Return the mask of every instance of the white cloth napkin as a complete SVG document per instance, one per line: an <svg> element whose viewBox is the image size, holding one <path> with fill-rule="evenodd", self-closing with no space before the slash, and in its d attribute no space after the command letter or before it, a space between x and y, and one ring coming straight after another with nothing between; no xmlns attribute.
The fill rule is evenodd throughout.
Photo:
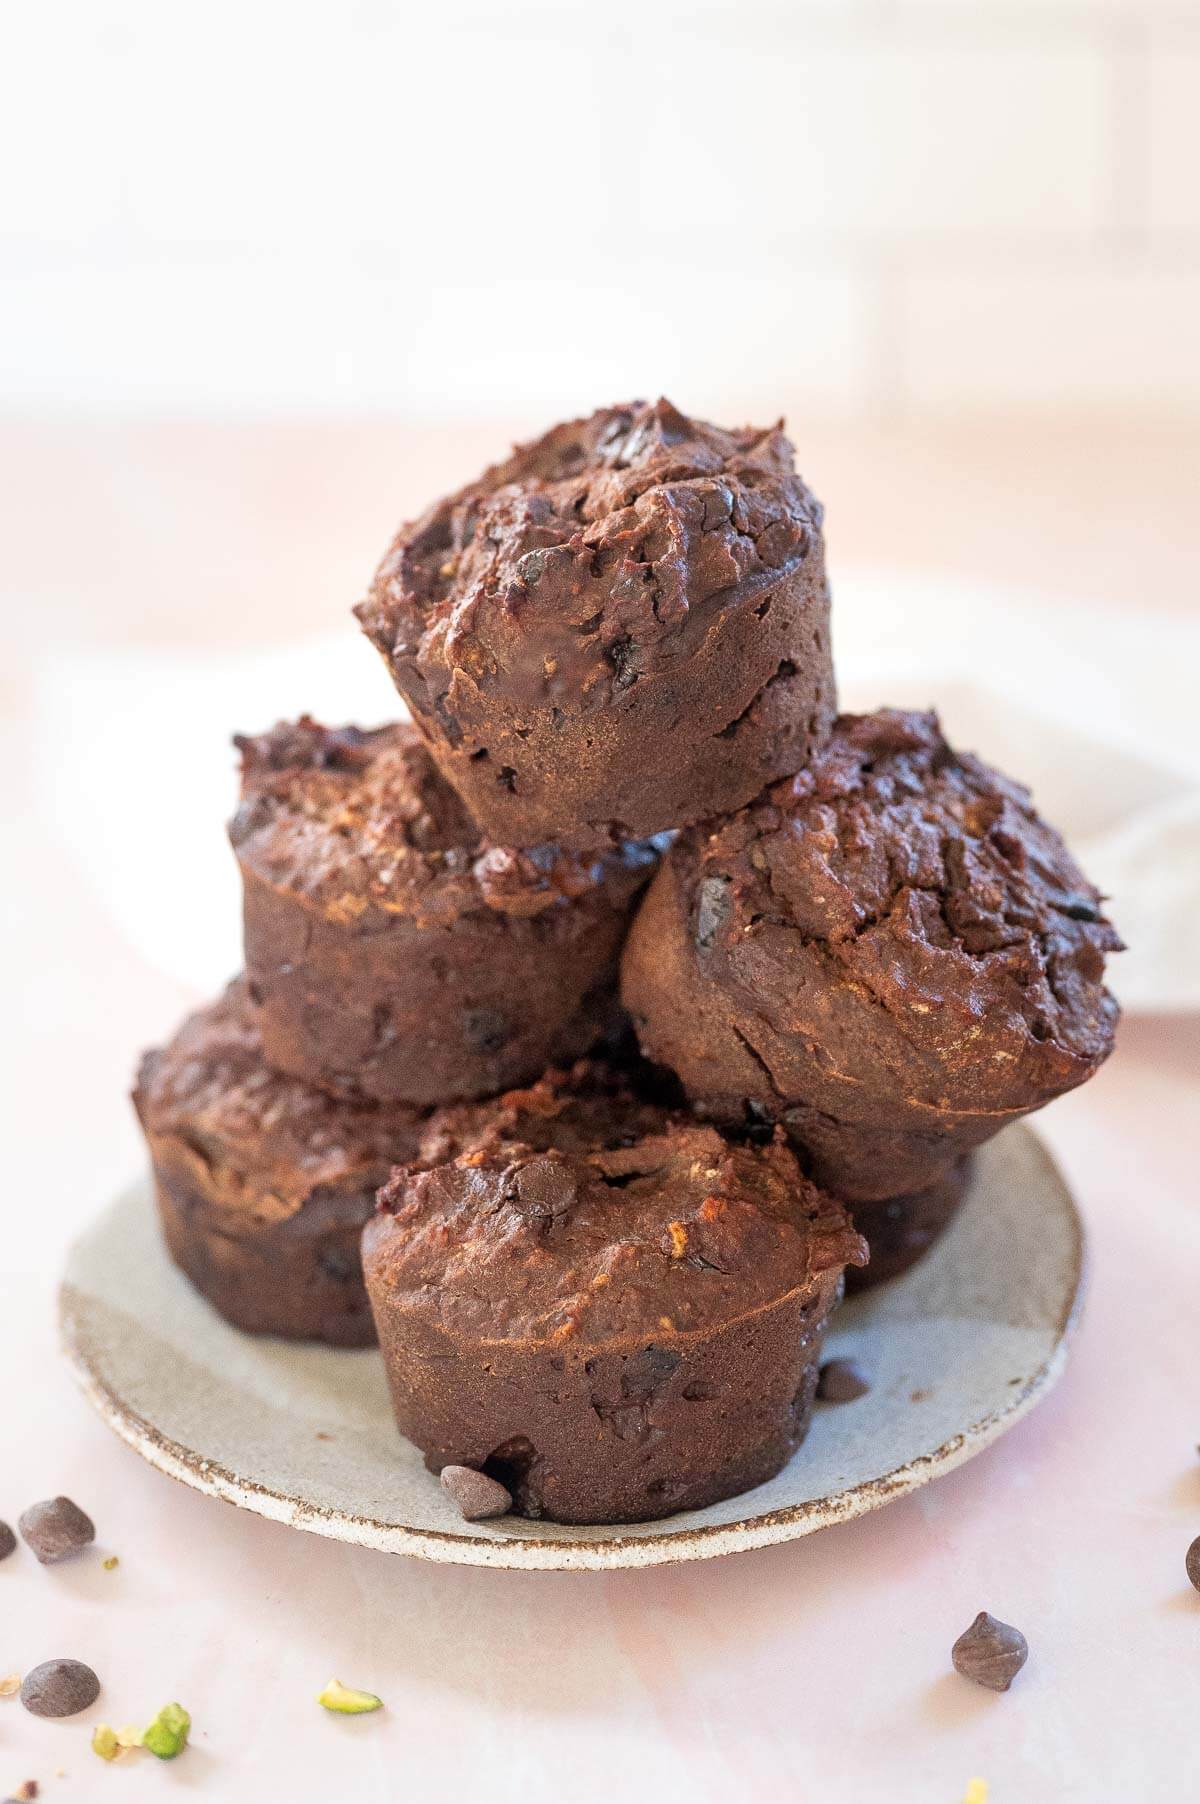
<svg viewBox="0 0 1200 1804"><path fill-rule="evenodd" d="M1130 949L1112 965L1112 984L1127 1009L1173 1010L1200 1006L1200 762L1192 691L1200 668L1200 623L937 581L898 580L884 572L858 571L840 581L835 598L835 641L842 706L856 710L885 704L939 708L949 737L1029 784L1043 813L1065 833L1087 873L1112 897L1112 914ZM33 728L35 793L42 823L74 861L81 884L147 958L201 994L212 992L240 965L238 884L222 827L235 801L232 731L254 732L305 711L332 723L374 724L401 712L378 656L348 620L344 630L320 639L236 657L170 653L55 654L37 672Z"/></svg>

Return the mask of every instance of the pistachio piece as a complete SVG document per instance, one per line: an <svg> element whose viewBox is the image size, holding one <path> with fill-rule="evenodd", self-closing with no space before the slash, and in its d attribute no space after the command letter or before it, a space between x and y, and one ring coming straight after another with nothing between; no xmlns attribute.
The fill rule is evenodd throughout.
<svg viewBox="0 0 1200 1804"><path fill-rule="evenodd" d="M165 1705L142 1733L140 1744L160 1759L172 1759L182 1752L187 1743L191 1722L190 1714L178 1703L173 1702Z"/></svg>
<svg viewBox="0 0 1200 1804"><path fill-rule="evenodd" d="M92 1751L105 1761L111 1761L115 1759L119 1750L119 1742L115 1731L110 1725L101 1723L97 1726L93 1733L91 1743Z"/></svg>
<svg viewBox="0 0 1200 1804"><path fill-rule="evenodd" d="M332 1679L318 1696L317 1701L326 1709L337 1713L350 1714L368 1713L382 1708L382 1700L373 1693L344 1686L338 1679Z"/></svg>

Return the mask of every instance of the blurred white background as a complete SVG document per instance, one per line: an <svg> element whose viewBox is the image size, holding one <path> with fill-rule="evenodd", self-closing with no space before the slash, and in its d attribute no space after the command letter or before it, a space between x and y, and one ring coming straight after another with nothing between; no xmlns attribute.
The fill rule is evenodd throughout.
<svg viewBox="0 0 1200 1804"><path fill-rule="evenodd" d="M40 0L10 9L0 73L0 272L4 293L0 396L19 410L156 414L399 411L409 418L496 419L518 431L626 394L667 390L702 412L885 420L1066 408L1156 415L1200 409L1200 13L1191 0L567 0L446 0L415 7L388 0L208 0Z"/></svg>
<svg viewBox="0 0 1200 1804"><path fill-rule="evenodd" d="M1181 966L1177 947L1200 899L1200 760L1191 726L1200 453L1200 11L1192 0L446 0L437 6L303 0L43 0L11 11L0 72L0 281L0 486L8 515L0 573L18 754L32 757L31 814L124 938L192 994L210 989L239 960L236 887L220 827L233 791L228 735L304 709L371 720L396 712L396 698L348 615L397 524L525 435L605 402L659 393L726 423L787 417L802 469L827 504L839 679L847 704L937 703L955 735L1021 774L1112 890L1136 947L1115 978L1128 1003L1173 1007L1200 999L1200 949Z"/></svg>

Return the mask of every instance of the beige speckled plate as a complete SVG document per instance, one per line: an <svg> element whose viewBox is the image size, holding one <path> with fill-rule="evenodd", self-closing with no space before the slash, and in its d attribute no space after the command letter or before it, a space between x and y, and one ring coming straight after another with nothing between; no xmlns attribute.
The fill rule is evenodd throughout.
<svg viewBox="0 0 1200 1804"><path fill-rule="evenodd" d="M1060 1375L1081 1286L1083 1226L1063 1180L1032 1131L1015 1125L982 1151L970 1194L949 1232L915 1271L844 1306L827 1350L857 1355L873 1376L871 1393L849 1406L819 1406L808 1439L783 1473L751 1493L661 1522L612 1528L563 1526L512 1519L472 1525L463 1524L413 1447L395 1434L378 1356L247 1337L225 1325L170 1264L160 1244L148 1185L139 1185L112 1204L71 1251L61 1293L62 1344L84 1391L110 1426L149 1462L195 1488L292 1526L358 1544L443 1561L492 1566L600 1569L705 1558L801 1536L880 1506L974 1456L1027 1413Z"/></svg>

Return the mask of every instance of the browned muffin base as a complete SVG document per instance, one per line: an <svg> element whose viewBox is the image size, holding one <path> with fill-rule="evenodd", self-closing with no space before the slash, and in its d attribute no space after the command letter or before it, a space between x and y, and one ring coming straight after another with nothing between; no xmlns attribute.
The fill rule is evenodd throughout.
<svg viewBox="0 0 1200 1804"><path fill-rule="evenodd" d="M379 1338L399 1430L422 1449L430 1471L452 1464L477 1466L507 1486L518 1514L568 1523L616 1523L650 1520L715 1503L763 1483L779 1471L802 1442L809 1427L826 1322L842 1297L841 1276L829 1274L753 1315L701 1335L664 1334L607 1348L504 1345L466 1348L401 1312L378 1309Z"/></svg>
<svg viewBox="0 0 1200 1804"><path fill-rule="evenodd" d="M330 1201L280 1225L249 1223L246 1231L231 1230L230 1210L214 1205L205 1185L189 1175L186 1160L176 1163L168 1153L154 1163L155 1192L164 1239L173 1261L227 1321L246 1332L322 1342L343 1348L374 1345L375 1329L363 1284L360 1247L362 1228L374 1205L373 1189Z"/></svg>

